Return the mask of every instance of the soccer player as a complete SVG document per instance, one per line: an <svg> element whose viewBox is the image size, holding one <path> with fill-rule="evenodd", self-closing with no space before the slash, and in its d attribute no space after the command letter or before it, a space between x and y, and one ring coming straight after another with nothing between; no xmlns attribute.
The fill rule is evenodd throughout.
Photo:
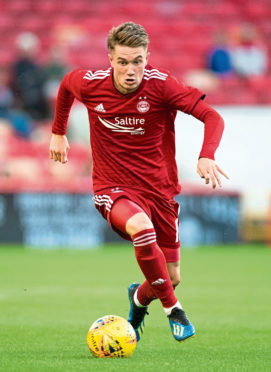
<svg viewBox="0 0 271 372"><path fill-rule="evenodd" d="M148 35L143 27L128 21L111 30L108 37L109 60L112 67L105 70L86 70L78 69L67 74L62 80L58 95L50 145L50 159L66 164L69 145L65 135L70 108L75 98L83 103L88 110L93 161L93 182L95 206L113 229L124 238L133 242L136 259L146 279L143 284L133 283L128 290L130 305L129 321L135 329L138 341L143 333L144 319L149 305L156 297L160 300L168 319L173 336L177 341L182 341L194 335L195 329L186 316L181 304L173 293L180 280L180 245L178 229L178 206L173 197L180 192L175 157L175 144L174 123L177 110L190 114L204 123L204 139L198 162L197 171L200 177L204 178L206 184L211 183L212 187L221 186L220 174L227 176L214 161L214 154L220 142L224 126L223 120L218 113L202 100L206 97L198 89L186 86L168 73L148 64Z"/></svg>

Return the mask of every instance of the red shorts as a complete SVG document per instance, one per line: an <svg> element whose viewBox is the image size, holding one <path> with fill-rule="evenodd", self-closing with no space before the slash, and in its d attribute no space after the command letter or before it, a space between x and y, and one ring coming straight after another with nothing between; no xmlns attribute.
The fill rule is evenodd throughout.
<svg viewBox="0 0 271 372"><path fill-rule="evenodd" d="M148 216L153 223L157 238L157 242L164 254L167 262L175 262L179 261L180 257L179 224L179 220L178 216L179 212L179 204L172 199L162 198L154 194L148 192L128 189L129 188L117 187L105 189L96 192L93 198L96 208L108 222L111 228L115 231L122 237L127 240L131 241L131 237L116 228L112 225L110 215L113 204L120 198L126 198L139 205Z"/></svg>

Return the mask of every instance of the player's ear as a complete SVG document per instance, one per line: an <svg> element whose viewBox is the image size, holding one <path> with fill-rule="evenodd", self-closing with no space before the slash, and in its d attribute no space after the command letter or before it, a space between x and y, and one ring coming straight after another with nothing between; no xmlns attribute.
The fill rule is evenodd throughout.
<svg viewBox="0 0 271 372"><path fill-rule="evenodd" d="M147 52L146 56L145 67L147 65L150 54L150 52Z"/></svg>
<svg viewBox="0 0 271 372"><path fill-rule="evenodd" d="M113 57L111 53L108 54L109 61L112 67L114 67L112 65Z"/></svg>

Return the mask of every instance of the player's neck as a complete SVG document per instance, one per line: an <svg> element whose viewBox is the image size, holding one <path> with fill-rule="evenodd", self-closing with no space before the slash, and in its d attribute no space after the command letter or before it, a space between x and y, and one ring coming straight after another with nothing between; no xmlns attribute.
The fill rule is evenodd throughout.
<svg viewBox="0 0 271 372"><path fill-rule="evenodd" d="M139 86L138 86L133 89L127 89L123 87L119 84L113 79L113 83L115 88L117 88L115 89L121 93L121 94L126 95L130 93L132 93L137 90Z"/></svg>

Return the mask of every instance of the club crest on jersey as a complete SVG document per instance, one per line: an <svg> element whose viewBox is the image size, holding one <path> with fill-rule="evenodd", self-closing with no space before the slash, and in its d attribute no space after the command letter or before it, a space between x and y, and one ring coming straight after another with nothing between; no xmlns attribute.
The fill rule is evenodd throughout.
<svg viewBox="0 0 271 372"><path fill-rule="evenodd" d="M145 100L140 100L137 105L137 108L139 112L144 113L148 112L150 108L150 104Z"/></svg>

